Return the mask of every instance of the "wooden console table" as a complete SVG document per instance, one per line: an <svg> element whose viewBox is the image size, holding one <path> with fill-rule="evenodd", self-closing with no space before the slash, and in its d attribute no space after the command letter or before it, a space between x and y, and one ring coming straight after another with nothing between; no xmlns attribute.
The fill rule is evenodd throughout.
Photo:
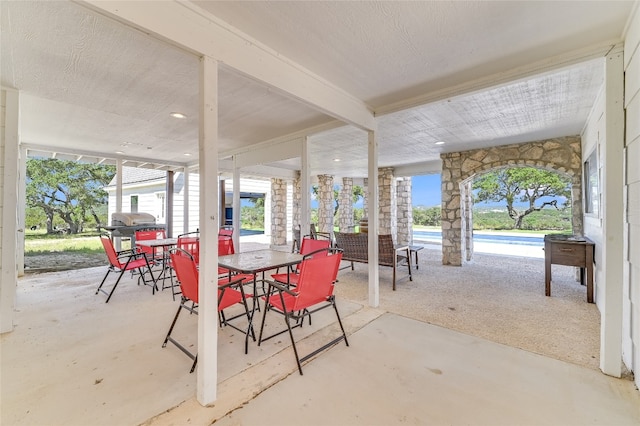
<svg viewBox="0 0 640 426"><path fill-rule="evenodd" d="M586 273L587 299L588 303L593 303L593 274L594 252L595 246L594 242L585 237L560 234L556 235L551 234L544 237L545 249L545 292L546 296L550 296L551 292L551 265L555 264L580 267L580 276L581 284L585 286L585 271Z"/></svg>

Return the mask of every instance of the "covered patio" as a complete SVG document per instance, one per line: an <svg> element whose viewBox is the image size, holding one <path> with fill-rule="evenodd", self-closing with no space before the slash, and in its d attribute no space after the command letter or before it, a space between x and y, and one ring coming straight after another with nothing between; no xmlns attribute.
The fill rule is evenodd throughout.
<svg viewBox="0 0 640 426"><path fill-rule="evenodd" d="M142 422L186 398L160 401L176 383L200 404L230 412L290 372L275 375L269 367L264 376L225 375L222 349L235 339L215 327L216 288L205 284L215 281L215 235L220 227L219 180L223 174L237 186L242 172L281 181L299 179L302 188L309 188L311 176L367 177L370 200L367 210L371 235L383 232L383 216L394 213L378 196L387 169L397 176L443 172L443 161L459 153L566 137L579 138L578 171L589 152L596 152L602 179L594 194L603 209L584 215L584 233L596 242L596 306L588 307L600 321L598 352L570 350L593 356L603 373L620 378L625 365L634 371L640 365L637 291L638 204L638 168L640 129L634 120L640 103L638 2L511 2L368 2L108 2L88 1L2 2L2 80L2 150L0 277L0 330L3 334L3 418L37 422L52 414L66 416L88 406L81 399L115 381L112 390L91 413L90 422L135 412L149 400L158 405L126 422ZM168 185L175 172L200 172L197 226L202 233L202 257L213 261L201 267L201 303L197 339L202 358L194 377L160 376L161 372L182 362L178 353L173 363L155 356L156 337L164 333L165 301L131 285L119 290L123 312L68 289L65 282L77 282L77 289L94 286L90 274L54 276L54 293L36 285L41 277L19 278L24 247L25 161L30 156L166 170ZM405 302L386 291L384 270L377 270L377 239L369 239L369 267L346 275L340 281L365 277L362 286L344 286L354 294L342 294L351 336L394 314L472 334L471 313L492 312L474 323L490 322L497 335L520 331L522 346L554 331L567 306L545 317L554 323L535 335L531 324L519 330L516 321L488 302L521 311L556 303L556 296L523 303L501 299L510 292L472 291L477 282L496 282L496 276L474 264L442 270L442 278L458 276L448 290L464 282L464 307L448 300L439 307L410 304L438 299L428 292ZM469 197L455 198L446 205L456 248L465 242L460 214ZM310 195L305 189L300 200L300 229L309 229ZM431 283L432 275L443 266L433 264L412 285ZM80 384L66 378L79 365L84 369L77 377L95 376ZM452 322L440 324L424 312L448 314ZM284 366L272 349L261 362ZM564 324L596 326L597 320L568 320ZM621 397L612 402L616 412L627 412ZM572 387L568 393L579 405L586 401ZM446 181L443 193L453 194L456 180ZM508 365L513 355L503 352L496 362ZM582 339L591 333L572 330L565 335ZM44 367L32 381L25 380L33 367ZM43 411L20 404L40 400ZM25 351L12 353L4 348L20 348L19 341L28 345ZM84 310L63 309L67 300ZM492 380L481 382L484 390L497 386ZM460 371L468 371L473 362L466 358ZM103 365L118 366L96 377ZM528 276L523 281L534 285L542 279ZM51 329L71 332L52 338ZM239 208L234 208L233 224L239 224ZM239 207L239 191L235 191L233 205ZM591 405L571 408L573 415ZM38 298L56 302L47 308ZM601 376L605 384L621 382ZM5 394L5 382L16 386ZM190 213L186 199L182 215ZM395 353L415 353L397 347ZM37 384L44 376L51 384ZM445 249L436 256L445 261ZM151 372L149 364L161 360ZM517 295L527 301L527 291Z"/></svg>
<svg viewBox="0 0 640 426"><path fill-rule="evenodd" d="M484 424L637 424L640 420L640 398L630 378L616 379L602 375L598 370L600 320L596 305L586 303L584 287L575 281L572 268L557 268L552 298L544 296L543 259L477 254L479 261L464 268L442 266L435 246L426 246L413 282L403 281L396 292L391 292L389 271L381 270L381 307L367 308L367 267L340 271L336 294L351 346L339 345L309 361L299 377L287 335L261 344L250 343L248 356L243 353L243 335L228 327L218 331L218 401L211 407L202 407L195 399L196 374L188 374L190 360L174 347L160 348L177 304L166 291L152 296L148 287L137 286L134 279L125 278L108 307L94 291L106 267L29 275L20 280L15 332L2 335L2 424L209 424L217 420L225 424L385 424L409 421L413 423ZM336 331L335 317L324 311L314 315L313 326L296 330L303 352ZM196 346L196 317L185 320L176 333ZM247 249L260 248L260 242L244 243Z"/></svg>

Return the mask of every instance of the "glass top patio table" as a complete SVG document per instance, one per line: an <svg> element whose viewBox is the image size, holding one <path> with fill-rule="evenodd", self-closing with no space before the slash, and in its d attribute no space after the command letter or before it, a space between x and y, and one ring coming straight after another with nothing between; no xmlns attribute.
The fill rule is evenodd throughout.
<svg viewBox="0 0 640 426"><path fill-rule="evenodd" d="M135 244L141 246L154 247L152 248L161 247L169 247L177 245L177 238L165 238L163 239L138 240L137 240Z"/></svg>
<svg viewBox="0 0 640 426"><path fill-rule="evenodd" d="M229 255L219 256L218 261L219 266L234 272L249 274L253 274L283 267L293 266L299 263L303 260L303 256L296 253L285 252L269 249L263 249L261 250L237 253Z"/></svg>

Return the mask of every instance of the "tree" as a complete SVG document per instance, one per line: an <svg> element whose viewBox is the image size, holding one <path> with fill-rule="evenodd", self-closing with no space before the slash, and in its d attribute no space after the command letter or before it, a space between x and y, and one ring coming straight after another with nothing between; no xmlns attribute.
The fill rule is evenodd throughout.
<svg viewBox="0 0 640 426"><path fill-rule="evenodd" d="M353 185L353 204L357 203L359 199L364 197L364 189L358 185ZM339 198L340 192L338 188L334 186L333 192L334 194L334 203L335 201L334 210L334 218L339 210ZM319 190L318 186L312 186L312 192L317 198L318 194L318 190Z"/></svg>
<svg viewBox="0 0 640 426"><path fill-rule="evenodd" d="M514 228L520 229L524 217L534 212L539 211L548 206L552 206L558 209L564 208L566 202L570 197L571 183L569 179L554 172L529 167L524 168L518 168L502 169L490 172L476 179L472 185L475 192L475 201L479 202L488 201L494 201L499 202L505 199L508 215L514 222ZM547 201L536 204L543 197L564 197L565 202L558 205L558 199ZM516 208L516 203L526 203L523 209Z"/></svg>
<svg viewBox="0 0 640 426"><path fill-rule="evenodd" d="M89 215L94 219L96 223L101 223L95 208L106 203L108 194L102 188L109 183L115 174L115 167L92 164L82 164L70 161L51 159L28 159L27 164L26 189L27 206L42 209L46 218L47 233L54 233L53 224L56 215L66 223L69 233L77 233L81 231Z"/></svg>

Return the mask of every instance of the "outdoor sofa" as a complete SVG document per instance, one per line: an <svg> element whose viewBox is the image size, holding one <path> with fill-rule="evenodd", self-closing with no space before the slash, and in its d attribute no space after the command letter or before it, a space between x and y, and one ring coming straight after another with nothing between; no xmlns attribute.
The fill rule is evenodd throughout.
<svg viewBox="0 0 640 426"><path fill-rule="evenodd" d="M379 257L378 261L379 265L393 267L393 290L396 291L396 284L397 270L398 266L407 266L409 280L412 281L412 275L410 261L410 249L408 245L402 246L394 246L392 235L389 234L379 235ZM337 247L343 250L343 255L342 260L351 262L351 269L354 270L354 262L364 263L368 263L368 233L349 233L335 232L335 243Z"/></svg>

